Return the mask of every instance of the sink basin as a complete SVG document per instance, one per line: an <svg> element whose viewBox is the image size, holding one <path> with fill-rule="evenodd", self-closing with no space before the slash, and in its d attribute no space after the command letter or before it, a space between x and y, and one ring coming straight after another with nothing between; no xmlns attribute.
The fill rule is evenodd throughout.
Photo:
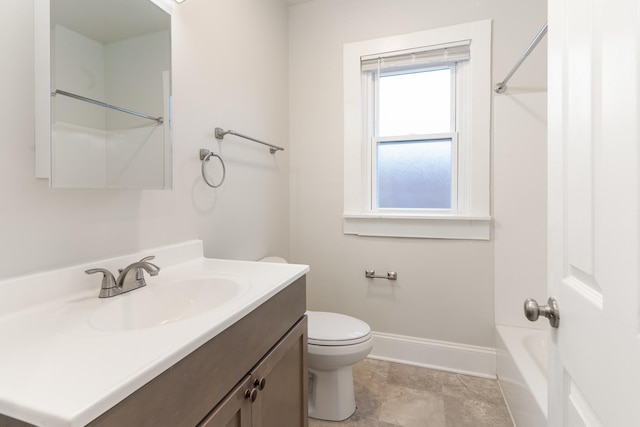
<svg viewBox="0 0 640 427"><path fill-rule="evenodd" d="M250 282L231 277L215 276L208 276L163 283L148 283L147 286L112 298L108 300L90 316L89 323L94 329L102 331L119 331L134 330L155 327L189 318L198 315L232 301L248 290Z"/></svg>

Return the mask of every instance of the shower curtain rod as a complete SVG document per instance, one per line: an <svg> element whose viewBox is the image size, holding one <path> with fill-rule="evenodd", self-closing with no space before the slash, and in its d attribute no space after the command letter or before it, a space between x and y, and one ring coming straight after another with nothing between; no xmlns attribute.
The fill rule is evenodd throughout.
<svg viewBox="0 0 640 427"><path fill-rule="evenodd" d="M504 93L507 88L507 83L513 75L537 45L546 33L548 28L548 23L546 23L525 51L519 60L516 64L504 79L504 80L498 83L494 87L494 91L497 93Z"/></svg>
<svg viewBox="0 0 640 427"><path fill-rule="evenodd" d="M133 115L147 119L155 121L162 125L163 122L163 117L155 117L140 113L130 110L119 107L89 98L68 92L61 90L55 90L50 94L53 96L59 94L103 107L115 110Z"/></svg>

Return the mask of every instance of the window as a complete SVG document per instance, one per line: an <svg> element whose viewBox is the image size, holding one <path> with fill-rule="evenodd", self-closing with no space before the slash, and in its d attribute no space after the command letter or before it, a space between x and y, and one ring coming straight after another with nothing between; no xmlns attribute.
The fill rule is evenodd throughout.
<svg viewBox="0 0 640 427"><path fill-rule="evenodd" d="M372 184L371 211L395 209L441 210L454 211L457 205L457 127L458 110L461 103L456 97L458 76L462 74L462 68L469 58L469 49L467 41L456 45L431 47L416 51L393 53L361 59L361 69L365 85L367 104L361 107L367 110L364 138L371 143Z"/></svg>
<svg viewBox="0 0 640 427"><path fill-rule="evenodd" d="M344 232L350 234L406 237L488 239L490 232L489 202L490 37L491 27L489 20L446 28L347 44L344 51L345 131L345 191Z"/></svg>

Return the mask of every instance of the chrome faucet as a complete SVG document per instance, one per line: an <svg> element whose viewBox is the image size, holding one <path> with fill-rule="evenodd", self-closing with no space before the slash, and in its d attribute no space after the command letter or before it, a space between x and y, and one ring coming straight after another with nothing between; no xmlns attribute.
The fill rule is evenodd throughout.
<svg viewBox="0 0 640 427"><path fill-rule="evenodd" d="M104 298L112 297L124 293L146 286L143 270L148 272L152 276L156 276L160 270L158 266L148 261L155 259L155 256L149 256L124 268L119 270L119 275L117 280L110 271L100 268L90 269L85 271L86 274L102 273L103 275L99 297Z"/></svg>

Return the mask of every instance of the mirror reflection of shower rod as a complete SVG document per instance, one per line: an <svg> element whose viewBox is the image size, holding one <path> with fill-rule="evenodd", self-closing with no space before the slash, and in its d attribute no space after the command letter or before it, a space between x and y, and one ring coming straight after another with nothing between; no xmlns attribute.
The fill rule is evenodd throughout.
<svg viewBox="0 0 640 427"><path fill-rule="evenodd" d="M73 98L79 100L97 105L103 107L115 110L122 112L158 122L158 124L163 124L163 117L155 117L123 108L112 105L101 101L99 101L79 95L68 92L62 90L56 89L51 93L52 97L58 94Z"/></svg>

